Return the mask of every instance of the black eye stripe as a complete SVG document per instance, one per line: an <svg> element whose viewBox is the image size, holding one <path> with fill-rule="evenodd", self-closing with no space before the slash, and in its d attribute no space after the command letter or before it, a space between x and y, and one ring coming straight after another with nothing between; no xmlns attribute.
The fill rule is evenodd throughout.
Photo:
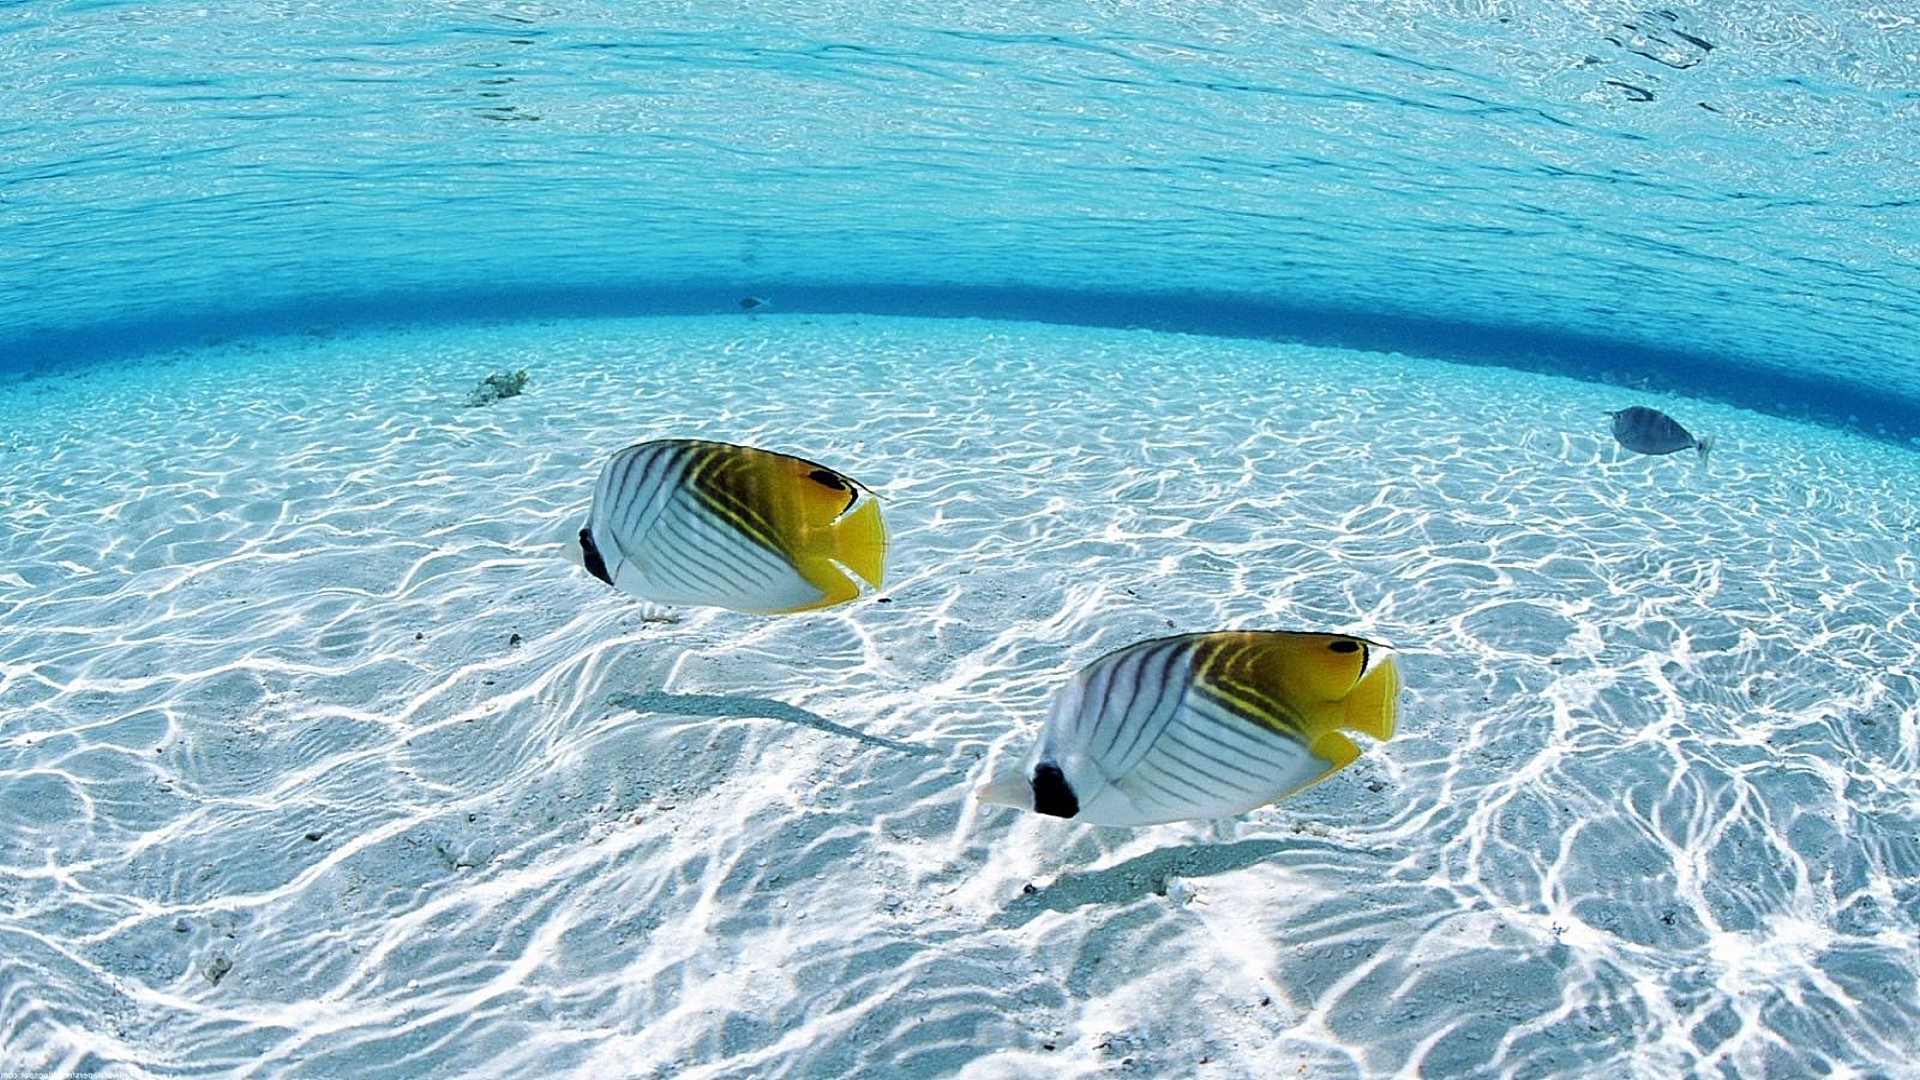
<svg viewBox="0 0 1920 1080"><path fill-rule="evenodd" d="M1329 645L1330 650L1340 653L1350 653L1359 651L1360 647L1357 642L1345 639L1334 640Z"/></svg>

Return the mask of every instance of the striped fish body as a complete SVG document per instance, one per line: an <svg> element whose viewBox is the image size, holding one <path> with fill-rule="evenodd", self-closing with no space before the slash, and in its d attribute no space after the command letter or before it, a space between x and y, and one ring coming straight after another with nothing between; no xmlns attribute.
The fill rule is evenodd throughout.
<svg viewBox="0 0 1920 1080"><path fill-rule="evenodd" d="M1663 455L1696 448L1704 459L1711 442L1698 440L1674 419L1657 410L1642 406L1635 406L1610 413L1612 433L1618 442L1628 450L1647 455Z"/></svg>
<svg viewBox="0 0 1920 1080"><path fill-rule="evenodd" d="M1385 740L1395 731L1400 683L1391 649L1360 638L1311 632L1251 631L1192 634L1138 643L1102 657L1077 674L1055 699L1036 745L1020 768L998 777L980 790L980 799L1099 825L1131 826L1238 816L1324 779L1357 758L1360 750L1346 730Z"/></svg>
<svg viewBox="0 0 1920 1080"><path fill-rule="evenodd" d="M688 439L643 442L614 453L600 471L586 525L579 531L575 555L591 574L636 597L662 604L711 606L752 613L787 613L828 607L849 601L881 584L887 541L877 499L862 486L833 469L800 458L747 446Z"/></svg>

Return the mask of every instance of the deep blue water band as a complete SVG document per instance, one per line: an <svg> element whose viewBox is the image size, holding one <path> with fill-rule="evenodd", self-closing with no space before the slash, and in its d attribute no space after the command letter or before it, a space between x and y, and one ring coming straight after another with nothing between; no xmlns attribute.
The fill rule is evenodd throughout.
<svg viewBox="0 0 1920 1080"><path fill-rule="evenodd" d="M1700 351L1657 348L1585 335L1323 307L1296 306L1225 295L1086 292L984 287L806 285L741 282L593 288L446 292L331 300L252 309L188 312L172 317L49 332L29 339L0 342L0 375L18 376L240 337L501 320L772 313L1003 319L1095 327L1121 327L1412 354L1460 363L1508 367L1618 385L1624 405L1636 390L1656 390L1710 398L1769 414L1842 427L1894 442L1920 439L1920 397L1821 375L1814 365L1798 371L1763 368ZM767 303L749 311L739 301L750 296Z"/></svg>

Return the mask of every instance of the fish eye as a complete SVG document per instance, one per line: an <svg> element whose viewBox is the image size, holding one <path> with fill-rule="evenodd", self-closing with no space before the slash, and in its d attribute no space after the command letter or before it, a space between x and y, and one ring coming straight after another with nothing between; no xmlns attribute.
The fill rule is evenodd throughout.
<svg viewBox="0 0 1920 1080"><path fill-rule="evenodd" d="M832 490L840 491L848 490L848 484L838 475L824 468L816 468L808 474L810 479Z"/></svg>
<svg viewBox="0 0 1920 1080"><path fill-rule="evenodd" d="M1350 653L1358 651L1360 647L1357 642L1345 639L1332 641L1329 645L1330 650L1339 653Z"/></svg>

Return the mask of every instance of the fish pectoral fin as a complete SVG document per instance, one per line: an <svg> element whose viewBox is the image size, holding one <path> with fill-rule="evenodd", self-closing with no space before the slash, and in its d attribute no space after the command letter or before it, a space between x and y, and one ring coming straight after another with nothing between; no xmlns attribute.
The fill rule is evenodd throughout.
<svg viewBox="0 0 1920 1080"><path fill-rule="evenodd" d="M1360 749L1351 737L1339 731L1328 731L1320 734L1312 740L1308 750L1314 757L1329 763L1329 774L1350 764L1360 756Z"/></svg>

